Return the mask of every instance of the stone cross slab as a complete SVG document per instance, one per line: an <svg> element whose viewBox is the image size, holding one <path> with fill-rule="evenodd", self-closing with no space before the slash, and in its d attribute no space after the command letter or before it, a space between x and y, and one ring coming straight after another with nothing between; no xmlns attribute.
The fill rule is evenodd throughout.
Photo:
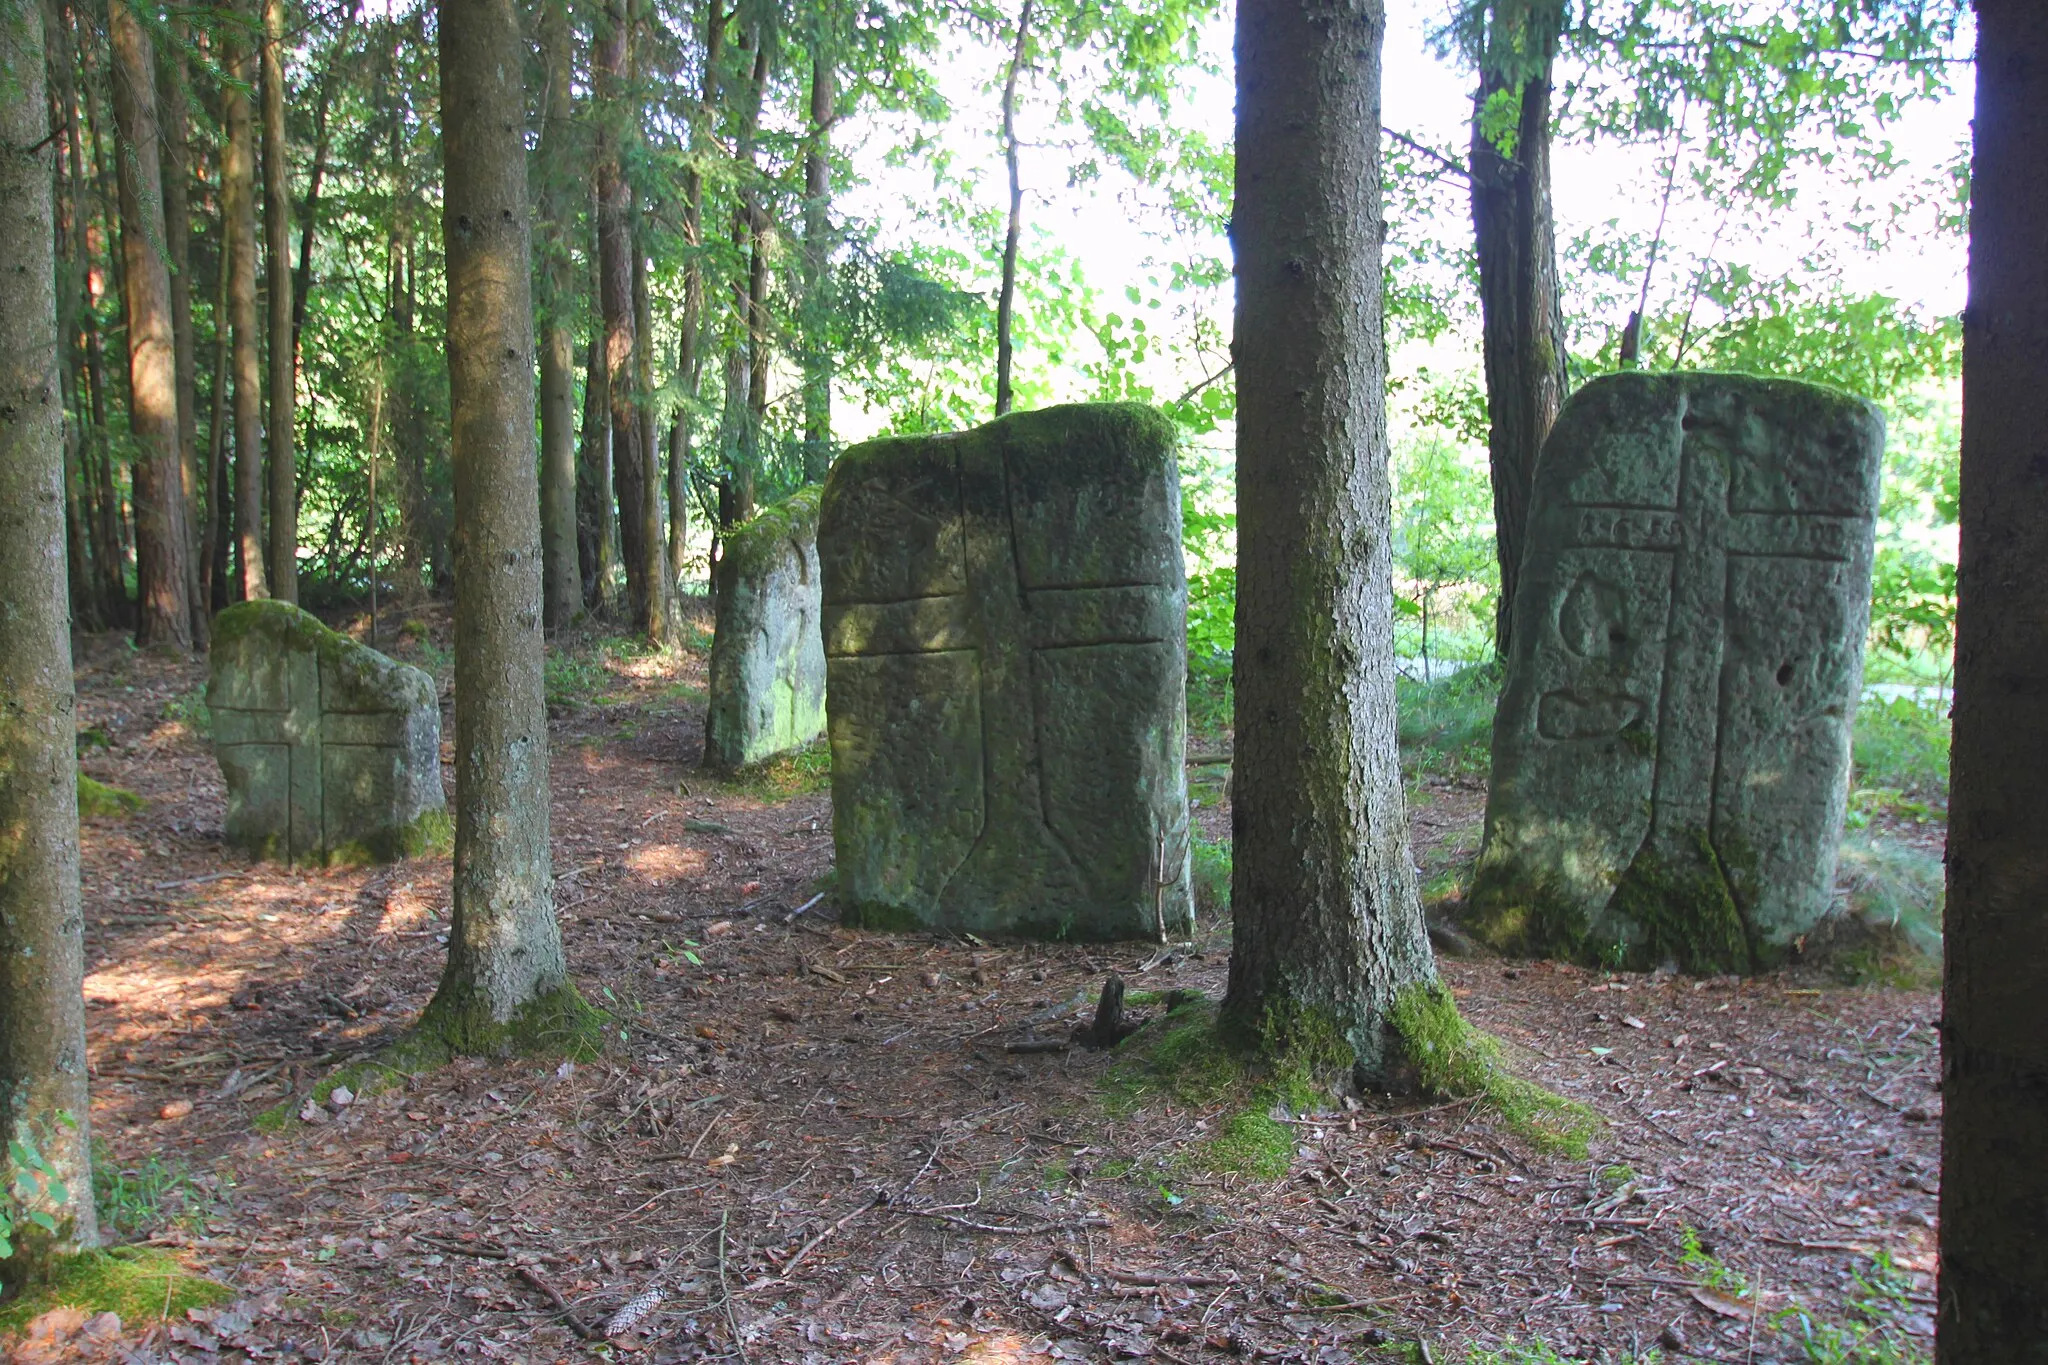
<svg viewBox="0 0 2048 1365"><path fill-rule="evenodd" d="M825 488L819 540L836 849L842 907L855 921L1076 939L1157 938L1192 927L1184 756L1185 602L1174 428L1155 411L1132 405L1076 405L1011 416L965 434L875 441L842 455Z"/></svg>
<svg viewBox="0 0 2048 1365"><path fill-rule="evenodd" d="M1484 935L1504 948L1645 962L1671 960L1698 970L1749 970L1777 959L1829 909L1846 790L1851 715L1861 686L1883 421L1871 405L1818 386L1729 375L1628 375L1598 379L1571 398L1539 460L1508 675L1497 719L1486 840L1470 901Z"/></svg>
<svg viewBox="0 0 2048 1365"><path fill-rule="evenodd" d="M269 601L240 604L221 613L214 627L208 697L216 753L228 790L226 839L259 855L299 864L388 859L423 850L445 835L445 805L440 782L438 697L431 677L341 636L290 604Z"/></svg>

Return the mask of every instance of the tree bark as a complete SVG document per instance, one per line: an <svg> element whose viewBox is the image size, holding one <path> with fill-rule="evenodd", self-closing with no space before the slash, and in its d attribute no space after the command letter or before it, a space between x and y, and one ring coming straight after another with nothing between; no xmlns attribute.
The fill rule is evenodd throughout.
<svg viewBox="0 0 2048 1365"><path fill-rule="evenodd" d="M597 205L601 313L605 330L612 476L618 504L620 553L625 569L630 628L651 638L658 630L658 581L651 587L647 576L648 548L645 542L645 501L652 491L647 482L636 391L636 339L633 294L632 188L624 171L623 148L631 116L624 87L631 25L627 0L608 0L590 55L598 110Z"/></svg>
<svg viewBox="0 0 2048 1365"><path fill-rule="evenodd" d="M457 1051L490 1051L541 1041L539 1012L572 1000L552 898L549 834L548 735L543 681L542 576L535 440L534 369L520 28L511 0L439 0L439 57L446 170L443 229L447 265L451 459L455 495L456 847L448 965L421 1029Z"/></svg>
<svg viewBox="0 0 2048 1365"><path fill-rule="evenodd" d="M272 595L285 602L298 602L296 555L298 544L295 450L295 342L293 328L289 170L284 113L283 0L263 0L263 38L261 54L264 208L269 324L268 446L269 486L269 581Z"/></svg>
<svg viewBox="0 0 2048 1365"><path fill-rule="evenodd" d="M196 361L191 293L190 196L191 157L189 115L188 68L181 45L161 64L159 100L163 126L163 209L165 220L165 245L169 256L171 311L175 362L181 511L186 540L184 551L192 638L195 649L203 653L209 644L211 612L205 595L201 532L202 478L197 454ZM173 34L182 42L185 30L181 21L173 26Z"/></svg>
<svg viewBox="0 0 2048 1365"><path fill-rule="evenodd" d="M213 314L216 330L212 370L213 378L208 439L207 492L202 571L203 599L213 611L228 605L229 548L231 527L227 511L232 498L227 455L227 398L230 388L230 334L228 299L230 277L226 250L222 251L217 273L219 278ZM223 210L222 246L226 238L226 214Z"/></svg>
<svg viewBox="0 0 2048 1365"><path fill-rule="evenodd" d="M831 171L830 138L836 103L836 75L828 32L814 38L809 107L811 127L805 158L803 292L803 388L805 481L822 484L832 458L831 398L832 360L828 330L831 315L830 236ZM820 23L821 30L830 24L831 8L828 4Z"/></svg>
<svg viewBox="0 0 2048 1365"><path fill-rule="evenodd" d="M640 512L640 545L650 602L646 632L650 641L661 642L670 638L672 621L663 511L664 500L652 394L654 390L652 366L653 332L647 276L647 258L637 212L632 230L635 334L635 388L641 399L636 405L643 478Z"/></svg>
<svg viewBox="0 0 2048 1365"><path fill-rule="evenodd" d="M107 233L95 226L94 216L81 201L82 259L85 270L86 363L93 423L92 438L84 447L88 462L89 517L102 612L108 626L123 626L131 621L124 573L126 544L115 480L107 401L109 383L98 305L105 277L96 285L91 266L95 253L94 238L107 245ZM101 139L103 121L95 93L95 64L90 41L75 49L83 81L85 128L73 127L80 140L80 174L92 184L102 224L112 217L116 195L111 193ZM117 252L105 251L109 278L120 275ZM90 176L84 163L84 142L90 137ZM71 10L75 21L84 27L84 17Z"/></svg>
<svg viewBox="0 0 2048 1365"><path fill-rule="evenodd" d="M684 307L678 351L678 372L686 395L672 422L668 472L670 577L681 588L687 554L694 404L699 396L702 366L701 343L705 310L705 283L701 256L703 184L698 162L710 146L713 115L718 99L720 61L730 17L721 0L706 0L701 96L691 127L691 160L684 173L683 234L688 255L685 270Z"/></svg>
<svg viewBox="0 0 2048 1365"><path fill-rule="evenodd" d="M1002 135L1009 194L1007 226L1002 258L1001 282L997 316L997 363L995 413L998 417L1011 411L1013 399L1013 330L1017 267L1022 225L1022 194L1019 165L1019 148L1015 122L1017 88L1026 57L1034 0L1024 0L1018 16L1014 45L1003 88L1002 101Z"/></svg>
<svg viewBox="0 0 2048 1365"><path fill-rule="evenodd" d="M130 379L130 430L134 445L132 472L136 530L137 592L136 644L189 651L192 646L189 543L179 447L179 404L169 276L163 249L165 233L153 47L132 8L121 0L110 0L109 21L113 100L121 144L119 190Z"/></svg>
<svg viewBox="0 0 2048 1365"><path fill-rule="evenodd" d="M565 629L583 612L583 597L579 574L577 526L577 469L574 422L574 344L570 325L574 295L569 241L575 205L569 187L576 183L570 22L566 0L544 0L540 21L540 45L547 82L543 129L536 160L541 182L538 195L542 261L539 274L541 475L540 498L542 533L544 622L549 632Z"/></svg>
<svg viewBox="0 0 2048 1365"><path fill-rule="evenodd" d="M1435 979L1411 862L1394 723L1390 506L1384 388L1379 139L1379 55L1385 27L1382 0L1241 0L1237 22L1237 176L1233 228L1237 262L1238 530L1235 690L1233 949L1224 1019L1271 1048L1289 1045L1294 1029L1334 1030L1350 1043L1361 1077L1378 1078L1400 1057L1387 1018L1400 989Z"/></svg>
<svg viewBox="0 0 2048 1365"><path fill-rule="evenodd" d="M56 76L55 109L65 128L66 209L64 225L65 272L59 295L59 317L69 364L65 371L70 380L67 406L77 419L67 427L66 464L67 533L70 592L76 630L92 632L106 628L106 612L98 574L96 532L87 486L89 443L98 436L98 425L88 423L88 405L92 397L90 367L97 331L91 294L87 196L68 23L53 2L42 7L42 22L50 50L49 70Z"/></svg>
<svg viewBox="0 0 2048 1365"><path fill-rule="evenodd" d="M609 617L613 612L611 568L614 558L614 544L611 532L611 487L608 389L604 334L601 325L591 341L588 353L578 469L578 549L586 610Z"/></svg>
<svg viewBox="0 0 2048 1365"><path fill-rule="evenodd" d="M252 65L246 45L233 40L226 59L233 78L222 91L227 141L222 164L222 187L228 279L228 313L232 336L234 460L234 526L242 601L271 596L264 550L265 488L262 461L262 397L256 286L255 130L247 91Z"/></svg>
<svg viewBox="0 0 2048 1365"><path fill-rule="evenodd" d="M52 229L52 151L45 88L42 12L25 4L0 31L0 206L0 420L0 583L5 585L7 609L0 612L0 698L0 872L0 1137L30 1145L53 1170L65 1197L39 1181L22 1211L47 1213L58 1225L53 1237L26 1226L0 1270L8 1284L34 1277L50 1256L92 1247L98 1240L91 1181L89 1096L82 984L84 967L76 796L75 707L65 582L63 433Z"/></svg>
<svg viewBox="0 0 2048 1365"><path fill-rule="evenodd" d="M2029 0L1979 0L1968 296L1964 324L1957 644L1945 943L1943 1130L1937 1365L2048 1361L2048 1239L2041 1236L2048 1183L2041 1136L2048 1131L2048 990L2048 772L2048 650L2040 626L2048 611L2048 481L2048 270L2040 247L2048 187L2048 10Z"/></svg>
<svg viewBox="0 0 2048 1365"><path fill-rule="evenodd" d="M1515 21L1519 32L1489 34L1489 46L1513 50L1512 58L1479 53L1481 72L1471 129L1471 204L1482 310L1482 343L1489 412L1489 448L1500 586L1496 607L1495 640L1497 658L1507 658L1536 460L1567 392L1566 341L1555 255L1550 164L1550 70L1562 17L1554 6L1526 4ZM1520 112L1509 155L1484 128L1489 102L1502 93L1516 101ZM1496 12L1488 20L1496 30L1504 23Z"/></svg>
<svg viewBox="0 0 2048 1365"><path fill-rule="evenodd" d="M755 477L758 466L758 430L753 420L755 385L752 373L757 328L754 316L755 233L759 220L753 183L755 146L769 66L767 39L758 30L743 37L741 48L752 53L746 87L742 93L734 144L737 190L730 231L733 261L746 263L745 272L735 271L732 279L733 325L724 365L724 390L720 424L721 481L719 506L721 530L750 519L755 509Z"/></svg>

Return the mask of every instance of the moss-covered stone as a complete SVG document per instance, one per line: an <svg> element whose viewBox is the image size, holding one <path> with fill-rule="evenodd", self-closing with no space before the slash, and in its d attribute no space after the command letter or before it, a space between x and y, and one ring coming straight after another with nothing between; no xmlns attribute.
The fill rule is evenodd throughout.
<svg viewBox="0 0 2048 1365"><path fill-rule="evenodd" d="M842 455L822 493L820 534L836 850L842 908L851 921L1072 939L1153 938L1192 927L1184 759L1185 606L1174 426L1159 413L1134 405L1078 405L1009 416L967 433L869 442Z"/></svg>
<svg viewBox="0 0 2048 1365"><path fill-rule="evenodd" d="M715 634L710 658L705 760L712 767L731 772L804 748L824 730L826 669L820 625L820 579L817 545L820 489L810 486L767 508L730 533L719 568Z"/></svg>
<svg viewBox="0 0 2048 1365"><path fill-rule="evenodd" d="M1501 951L1645 964L1672 961L1693 971L1754 970L1778 960L1830 910L1867 619L1884 420L1872 405L1821 386L1736 375L1635 373L1599 378L1571 397L1547 441L1537 472L1508 670L1495 725L1486 837L1466 906L1474 931Z"/></svg>
<svg viewBox="0 0 2048 1365"><path fill-rule="evenodd" d="M207 706L212 716L215 749L228 789L227 838L261 857L302 863L379 862L447 848L452 842L440 777L438 695L431 677L342 636L292 604L260 599L222 611L214 624Z"/></svg>

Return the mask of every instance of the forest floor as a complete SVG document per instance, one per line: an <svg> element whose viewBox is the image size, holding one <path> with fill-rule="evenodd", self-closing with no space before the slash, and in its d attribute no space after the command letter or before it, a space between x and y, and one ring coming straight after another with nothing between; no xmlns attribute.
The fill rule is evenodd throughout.
<svg viewBox="0 0 2048 1365"><path fill-rule="evenodd" d="M1879 1362L1922 1358L1929 1337L1939 1130L1933 993L1839 984L1812 970L1741 980L1610 973L1544 963L1446 959L1442 969L1467 1017L1503 1040L1518 1069L1604 1120L1585 1156L1534 1149L1483 1104L1381 1099L1277 1113L1241 1085L1172 1072L1162 1025L1111 1051L1011 1052L1020 1039L1061 1039L1111 971L1137 992L1223 991L1227 925L1188 948L994 943L846 930L818 896L831 862L830 816L817 755L736 785L701 773L702 649L649 656L591 645L551 663L555 865L567 956L583 994L612 1020L595 1061L463 1061L346 1103L315 1090L324 1075L395 1037L428 1001L445 959L447 859L320 873L253 864L222 844L223 789L203 730L202 665L139 655L109 638L86 643L78 665L84 771L146 798L140 813L85 821L84 876L94 1128L114 1234L164 1248L233 1288L235 1302L163 1323L45 1319L18 1359L348 1360L961 1361ZM1414 818L1425 878L1471 856L1484 803L1477 785L1423 775ZM657 1284L669 1292L636 1330L606 1342L578 1340L531 1275L593 1325ZM446 616L422 607L395 652L446 673ZM1214 782L1200 817L1213 837L1228 830Z"/></svg>

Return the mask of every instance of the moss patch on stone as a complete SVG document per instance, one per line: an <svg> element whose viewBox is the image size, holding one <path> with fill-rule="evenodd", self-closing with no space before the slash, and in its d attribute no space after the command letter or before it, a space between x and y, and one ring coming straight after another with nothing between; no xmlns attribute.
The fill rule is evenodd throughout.
<svg viewBox="0 0 2048 1365"><path fill-rule="evenodd" d="M1516 1134L1540 1150L1585 1158L1589 1141L1601 1128L1599 1117L1587 1106L1560 1096L1510 1072L1497 1039L1471 1027L1461 1016L1449 991L1439 983L1413 983L1399 991L1388 1020L1422 1091L1448 1098L1483 1097Z"/></svg>
<svg viewBox="0 0 2048 1365"><path fill-rule="evenodd" d="M1735 901L1722 860L1703 830L1689 830L1677 841L1674 852L1648 844L1639 851L1616 888L1609 906L1610 914L1640 930L1642 939L1621 956L1630 961L1653 966L1672 959L1687 973L1710 974L1753 971L1756 966L1746 926Z"/></svg>
<svg viewBox="0 0 2048 1365"><path fill-rule="evenodd" d="M121 818L138 813L146 807L146 800L133 791L102 783L80 772L78 776L78 804L80 817L89 818Z"/></svg>
<svg viewBox="0 0 2048 1365"><path fill-rule="evenodd" d="M351 841L328 848L324 862L329 866L354 866L378 864L414 857L452 855L454 844L454 819L445 807L426 811L409 824L373 838Z"/></svg>
<svg viewBox="0 0 2048 1365"><path fill-rule="evenodd" d="M729 564L736 573L764 572L771 556L778 554L791 539L816 541L822 486L811 484L777 502L761 508L748 521L726 533L721 568Z"/></svg>
<svg viewBox="0 0 2048 1365"><path fill-rule="evenodd" d="M1590 927L1579 899L1565 895L1509 858L1482 856L1473 871L1471 887L1464 902L1463 922L1484 944L1506 955L1573 960L1579 958Z"/></svg>
<svg viewBox="0 0 2048 1365"><path fill-rule="evenodd" d="M162 1248L122 1247L64 1258L55 1265L48 1277L25 1287L19 1295L0 1306L0 1333L21 1332L37 1317L56 1308L74 1308L89 1315L113 1311L128 1325L165 1318L181 1318L187 1309L222 1303L234 1296L229 1286L190 1272L174 1253Z"/></svg>

